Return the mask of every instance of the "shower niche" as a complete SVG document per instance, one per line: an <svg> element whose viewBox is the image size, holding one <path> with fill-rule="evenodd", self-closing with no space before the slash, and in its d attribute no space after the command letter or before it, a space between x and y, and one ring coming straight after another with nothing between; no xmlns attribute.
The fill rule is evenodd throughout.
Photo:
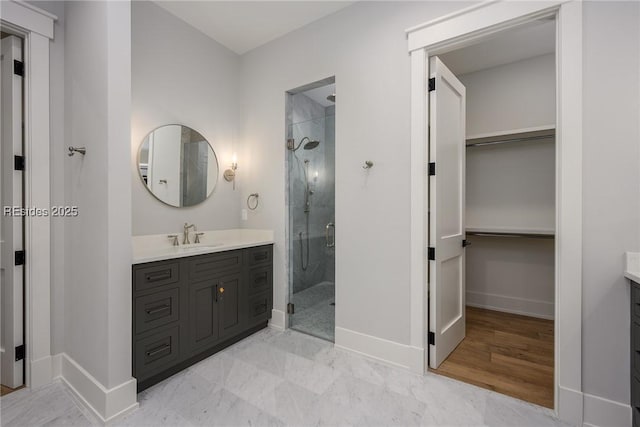
<svg viewBox="0 0 640 427"><path fill-rule="evenodd" d="M334 342L335 326L335 127L335 78L330 78L286 92L286 142L288 227L287 231L289 290L289 327L296 330Z"/></svg>

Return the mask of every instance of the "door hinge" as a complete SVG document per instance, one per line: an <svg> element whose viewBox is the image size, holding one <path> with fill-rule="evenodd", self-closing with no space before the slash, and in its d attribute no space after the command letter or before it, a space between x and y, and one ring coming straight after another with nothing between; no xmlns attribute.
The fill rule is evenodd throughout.
<svg viewBox="0 0 640 427"><path fill-rule="evenodd" d="M435 77L431 77L433 78L429 78L428 85L428 91L430 92L435 90L436 83L435 81Z"/></svg>
<svg viewBox="0 0 640 427"><path fill-rule="evenodd" d="M428 344L431 345L435 345L435 333L433 332L428 332Z"/></svg>
<svg viewBox="0 0 640 427"><path fill-rule="evenodd" d="M435 176L436 172L436 166L435 162L430 162L428 165L428 175L431 176Z"/></svg>
<svg viewBox="0 0 640 427"><path fill-rule="evenodd" d="M294 314L294 304L292 303L288 303L287 306L287 314Z"/></svg>
<svg viewBox="0 0 640 427"><path fill-rule="evenodd" d="M14 60L14 74L23 77L24 75L24 64L22 61Z"/></svg>
<svg viewBox="0 0 640 427"><path fill-rule="evenodd" d="M16 347L15 348L15 361L19 361L24 359L25 357L25 346L24 344Z"/></svg>
<svg viewBox="0 0 640 427"><path fill-rule="evenodd" d="M24 156L19 155L15 155L14 158L14 169L20 171L24 171L25 169L25 160Z"/></svg>
<svg viewBox="0 0 640 427"><path fill-rule="evenodd" d="M434 262L436 258L435 255L435 248L433 247L429 247L428 250L428 260L434 260Z"/></svg>
<svg viewBox="0 0 640 427"><path fill-rule="evenodd" d="M25 263L26 255L24 250L20 250L22 251L15 251L15 266L18 266L26 264Z"/></svg>
<svg viewBox="0 0 640 427"><path fill-rule="evenodd" d="M471 242L469 240L465 239L462 242L462 246L463 248L471 245Z"/></svg>

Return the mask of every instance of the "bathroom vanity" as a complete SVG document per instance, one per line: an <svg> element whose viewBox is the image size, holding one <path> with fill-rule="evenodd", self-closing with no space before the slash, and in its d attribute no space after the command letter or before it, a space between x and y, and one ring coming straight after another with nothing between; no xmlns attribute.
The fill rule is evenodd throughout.
<svg viewBox="0 0 640 427"><path fill-rule="evenodd" d="M249 335L267 326L272 310L273 280L273 242L272 233L259 230L231 230L220 232L206 232L200 245L167 246L165 235L134 237L134 258L132 272L133 346L133 375L137 380L138 392L211 355Z"/></svg>
<svg viewBox="0 0 640 427"><path fill-rule="evenodd" d="M631 352L630 363L630 381L632 417L632 423L633 427L640 427L640 253L630 252L626 252L624 260L624 275L629 281L631 287L630 316L630 348Z"/></svg>

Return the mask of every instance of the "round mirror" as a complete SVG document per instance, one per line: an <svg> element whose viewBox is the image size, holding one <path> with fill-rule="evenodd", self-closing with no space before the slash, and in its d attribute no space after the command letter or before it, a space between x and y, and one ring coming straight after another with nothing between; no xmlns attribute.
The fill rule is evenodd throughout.
<svg viewBox="0 0 640 427"><path fill-rule="evenodd" d="M167 125L158 128L149 133L143 140L138 152L138 168L141 179L146 187L158 200L175 207L184 207L196 205L207 199L212 193L217 183L219 170L216 156L209 142L198 132L186 126L178 125Z"/></svg>

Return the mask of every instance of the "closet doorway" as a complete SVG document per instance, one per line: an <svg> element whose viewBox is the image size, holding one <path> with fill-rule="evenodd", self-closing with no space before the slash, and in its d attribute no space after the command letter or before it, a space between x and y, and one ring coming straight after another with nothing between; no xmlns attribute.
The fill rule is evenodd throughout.
<svg viewBox="0 0 640 427"><path fill-rule="evenodd" d="M550 408L554 406L554 356L556 179L555 138L556 94L555 19L551 17L539 19L485 38L476 43L430 58L429 217L429 367L434 372Z"/></svg>

